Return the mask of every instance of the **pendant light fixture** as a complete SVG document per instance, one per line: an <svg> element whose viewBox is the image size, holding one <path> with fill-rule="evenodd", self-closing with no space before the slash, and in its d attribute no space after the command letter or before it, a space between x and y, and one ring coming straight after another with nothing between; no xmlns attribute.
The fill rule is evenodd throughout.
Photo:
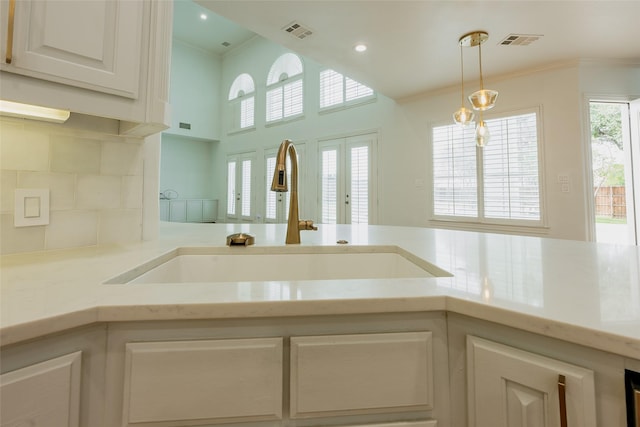
<svg viewBox="0 0 640 427"><path fill-rule="evenodd" d="M476 31L463 35L459 40L460 47L473 47L478 46L479 58L480 90L473 93L468 97L473 109L479 111L479 121L476 127L475 137L476 143L478 147L483 147L489 142L490 134L489 130L482 116L482 112L494 107L498 94L497 90L485 89L483 80L482 67L481 45L488 39L488 33L483 31Z"/></svg>
<svg viewBox="0 0 640 427"><path fill-rule="evenodd" d="M474 120L474 114L472 110L470 110L464 106L464 76L463 53L462 44L459 43L460 49L461 78L461 107L457 111L453 113L454 122L464 127L468 125Z"/></svg>
<svg viewBox="0 0 640 427"><path fill-rule="evenodd" d="M469 96L469 101L471 102L473 109L480 111L484 111L494 107L499 92L489 89L484 89L484 86L482 70L482 63L481 46L488 38L488 33L483 31L477 31L466 34L460 38L460 42L461 46L473 47L478 46L479 58L480 89Z"/></svg>

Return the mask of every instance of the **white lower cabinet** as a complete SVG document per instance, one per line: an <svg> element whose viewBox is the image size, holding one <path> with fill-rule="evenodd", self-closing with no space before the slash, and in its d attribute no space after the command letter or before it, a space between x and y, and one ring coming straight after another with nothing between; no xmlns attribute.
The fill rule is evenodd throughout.
<svg viewBox="0 0 640 427"><path fill-rule="evenodd" d="M123 417L127 425L183 425L187 423L207 424L211 422L275 420L282 418L282 380L283 338L257 338L255 339L213 340L132 343L126 344Z"/></svg>
<svg viewBox="0 0 640 427"><path fill-rule="evenodd" d="M320 417L378 412L418 410L429 410L433 408L433 369L432 336L430 332L398 333L291 337L290 414L292 418Z"/></svg>
<svg viewBox="0 0 640 427"><path fill-rule="evenodd" d="M469 427L559 427L564 425L586 427L597 427L594 371L473 336L467 336L467 382ZM566 423L560 423L563 416Z"/></svg>
<svg viewBox="0 0 640 427"><path fill-rule="evenodd" d="M82 352L78 351L70 354L58 357L2 374L0 378L0 416L2 426L64 427L79 427L80 415L81 385L81 362Z"/></svg>

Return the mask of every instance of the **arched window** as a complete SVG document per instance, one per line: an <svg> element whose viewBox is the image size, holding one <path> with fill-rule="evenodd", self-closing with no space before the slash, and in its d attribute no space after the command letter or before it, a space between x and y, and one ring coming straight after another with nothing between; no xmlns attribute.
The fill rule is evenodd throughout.
<svg viewBox="0 0 640 427"><path fill-rule="evenodd" d="M286 53L277 58L271 67L267 80L266 107L266 122L272 122L302 115L303 113L303 66L302 62L298 56L292 53Z"/></svg>
<svg viewBox="0 0 640 427"><path fill-rule="evenodd" d="M255 108L255 87L253 79L249 74L244 73L237 76L233 82L230 89L228 98L230 105L230 114L231 118L230 129L232 131L246 129L254 126Z"/></svg>

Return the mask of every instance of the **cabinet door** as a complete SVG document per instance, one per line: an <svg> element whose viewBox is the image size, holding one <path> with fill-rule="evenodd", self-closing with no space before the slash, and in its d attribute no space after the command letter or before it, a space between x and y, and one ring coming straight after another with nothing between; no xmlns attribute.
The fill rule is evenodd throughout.
<svg viewBox="0 0 640 427"><path fill-rule="evenodd" d="M433 409L432 332L399 333L297 337L291 337L291 363L290 412L292 418L301 418L334 415Z"/></svg>
<svg viewBox="0 0 640 427"><path fill-rule="evenodd" d="M282 414L282 338L186 341L128 343L126 347L123 418L128 426L140 424L147 426L188 425L209 424L213 422L272 420L280 419Z"/></svg>
<svg viewBox="0 0 640 427"><path fill-rule="evenodd" d="M81 362L81 351L69 354L0 375L0 403L1 425L5 426L64 427L62 426L75 427L79 425L80 405Z"/></svg>
<svg viewBox="0 0 640 427"><path fill-rule="evenodd" d="M467 373L469 421L469 427L560 427L560 396L558 384L559 375L565 375L566 393L566 407L568 426L596 427L594 375L592 371L573 365L472 336L467 336Z"/></svg>
<svg viewBox="0 0 640 427"><path fill-rule="evenodd" d="M169 221L174 222L186 222L187 218L186 207L186 200L171 200L169 203Z"/></svg>
<svg viewBox="0 0 640 427"><path fill-rule="evenodd" d="M203 200L203 222L215 222L217 218L218 204L218 200Z"/></svg>
<svg viewBox="0 0 640 427"><path fill-rule="evenodd" d="M187 222L202 222L203 218L203 200L186 200L186 212Z"/></svg>
<svg viewBox="0 0 640 427"><path fill-rule="evenodd" d="M138 98L142 54L145 2L120 0L64 1L52 0L16 1L13 40L13 58L9 65L6 61L6 51L3 50L2 70L42 79L131 98ZM6 49L6 31L2 31L2 48Z"/></svg>

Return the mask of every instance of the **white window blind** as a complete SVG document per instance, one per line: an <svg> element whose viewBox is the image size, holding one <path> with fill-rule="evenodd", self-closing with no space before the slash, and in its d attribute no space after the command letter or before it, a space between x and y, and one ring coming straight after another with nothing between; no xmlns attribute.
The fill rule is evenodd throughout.
<svg viewBox="0 0 640 427"><path fill-rule="evenodd" d="M373 95L374 91L368 87L331 69L327 69L320 72L320 108L325 108L342 104L359 99L369 97Z"/></svg>
<svg viewBox="0 0 640 427"><path fill-rule="evenodd" d="M283 118L283 86L279 86L266 92L266 121L269 122L279 120Z"/></svg>
<svg viewBox="0 0 640 427"><path fill-rule="evenodd" d="M345 97L347 102L353 100L366 97L373 95L373 89L370 88L358 82L347 77L345 80Z"/></svg>
<svg viewBox="0 0 640 427"><path fill-rule="evenodd" d="M323 108L343 103L344 102L343 83L343 75L330 69L320 72L320 108Z"/></svg>
<svg viewBox="0 0 640 427"><path fill-rule="evenodd" d="M321 218L322 223L336 224L337 220L337 195L338 191L337 170L337 149L327 149L322 151L321 180L322 207Z"/></svg>
<svg viewBox="0 0 640 427"><path fill-rule="evenodd" d="M352 147L350 151L351 163L351 180L350 199L349 201L351 209L351 223L356 224L368 224L369 194L369 146L359 146L357 147Z"/></svg>
<svg viewBox="0 0 640 427"><path fill-rule="evenodd" d="M449 125L433 128L433 207L435 215L474 217L478 216L477 201L476 147L474 140L474 131L471 127L463 128L457 125Z"/></svg>
<svg viewBox="0 0 640 427"><path fill-rule="evenodd" d="M240 107L240 128L242 129L254 126L255 99L253 95L251 97L241 100Z"/></svg>
<svg viewBox="0 0 640 427"><path fill-rule="evenodd" d="M534 113L494 120L486 120L491 132L491 141L483 150L483 170L484 212L485 217L492 218L531 220L540 220L541 216L540 207L540 196L538 176L538 149L536 115Z"/></svg>
<svg viewBox="0 0 640 427"><path fill-rule="evenodd" d="M303 110L303 82L301 78L293 82L283 85L283 117L291 117L297 115L302 114Z"/></svg>
<svg viewBox="0 0 640 427"><path fill-rule="evenodd" d="M236 199L236 182L235 184L236 176L236 161L230 161L227 165L228 169L227 174L227 180L228 184L227 191L227 215L235 215Z"/></svg>
<svg viewBox="0 0 640 427"><path fill-rule="evenodd" d="M536 112L506 117L485 121L492 135L490 141L483 149L476 148L473 127L463 128L455 124L433 128L433 211L435 216L464 217L508 223L515 221L541 221L537 120Z"/></svg>
<svg viewBox="0 0 640 427"><path fill-rule="evenodd" d="M247 217L251 217L251 172L252 160L242 160L242 203L241 212L242 216Z"/></svg>

